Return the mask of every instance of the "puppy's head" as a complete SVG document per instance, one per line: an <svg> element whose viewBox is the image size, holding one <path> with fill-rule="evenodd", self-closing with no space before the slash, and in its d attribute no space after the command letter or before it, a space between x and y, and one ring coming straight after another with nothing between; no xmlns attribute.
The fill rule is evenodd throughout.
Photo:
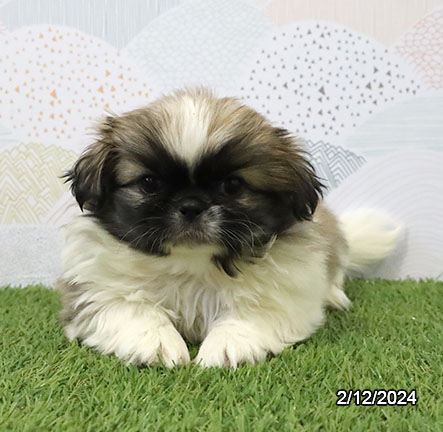
<svg viewBox="0 0 443 432"><path fill-rule="evenodd" d="M218 99L203 89L178 92L158 100L145 108L133 111L119 117L109 118L102 124L97 142L87 149L67 175L72 191L80 206L94 215L109 232L132 247L150 254L165 255L174 245L191 246L198 244L209 244L218 246L221 252L212 258L229 273L233 273L235 258L257 256L262 254L268 242L299 221L310 219L317 205L322 186L297 142L284 130L275 128L261 115L231 98Z"/></svg>

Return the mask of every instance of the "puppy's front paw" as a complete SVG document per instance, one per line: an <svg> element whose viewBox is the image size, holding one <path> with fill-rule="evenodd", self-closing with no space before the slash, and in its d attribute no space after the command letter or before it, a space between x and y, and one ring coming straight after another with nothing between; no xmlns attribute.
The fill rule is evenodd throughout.
<svg viewBox="0 0 443 432"><path fill-rule="evenodd" d="M100 351L107 354L114 353L116 356L130 364L134 364L140 366L146 365L163 364L168 367L171 368L177 365L183 365L190 362L189 352L185 342L182 337L172 325L169 325L151 328L143 332L135 332L132 328L119 329L114 336L94 334L82 341L90 346L96 347Z"/></svg>
<svg viewBox="0 0 443 432"><path fill-rule="evenodd" d="M190 362L189 352L185 342L182 337L172 325L167 327L162 327L148 331L143 337L135 346L133 351L128 353L129 355L124 354L124 358L130 363L141 365L163 364L169 368L179 365L183 365ZM119 352L115 353L120 357Z"/></svg>
<svg viewBox="0 0 443 432"><path fill-rule="evenodd" d="M196 363L204 367L220 367L227 366L235 368L239 365L244 364L252 364L266 360L267 351L255 333L250 334L240 327L236 329L231 326L221 326L211 331L201 345L199 352L195 360Z"/></svg>

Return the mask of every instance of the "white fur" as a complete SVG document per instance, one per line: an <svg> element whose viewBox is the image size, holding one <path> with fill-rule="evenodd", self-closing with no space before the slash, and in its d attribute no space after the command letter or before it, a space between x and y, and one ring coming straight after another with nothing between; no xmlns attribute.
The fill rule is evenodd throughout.
<svg viewBox="0 0 443 432"><path fill-rule="evenodd" d="M348 275L362 275L373 265L387 257L393 250L397 244L398 240L403 228L392 221L390 217L379 210L369 209L361 209L342 214L340 220L344 234L347 240L349 248L349 256Z"/></svg>
<svg viewBox="0 0 443 432"><path fill-rule="evenodd" d="M233 279L210 262L215 247L176 248L166 257L149 256L130 248L110 235L91 217L78 216L68 225L66 231L66 244L63 254L63 282L87 287L75 302L79 312L66 327L66 334L70 339L77 338L104 353L113 353L129 362L149 364L161 362L170 367L189 362L189 354L182 336L188 340L202 342L196 361L203 366L231 366L265 360L267 353L279 353L286 347L308 337L323 323L325 305L347 308L349 301L341 288L346 269L342 267L331 284L327 276L327 263L328 239L321 237L316 228L316 222L303 222L294 226L294 235L277 239L264 257L254 264L240 263L241 274ZM344 230L349 237L351 247L350 268L360 268L361 264L384 256L395 246L391 231L383 231L378 224L370 225L371 240L357 232L358 224L367 221L357 217L345 217L342 221Z"/></svg>
<svg viewBox="0 0 443 432"><path fill-rule="evenodd" d="M211 118L210 112L204 99L197 99L188 95L183 95L179 104L174 103L175 116L171 117L169 127L162 131L163 135L163 143L170 153L178 156L187 162L188 166L194 166L195 161L200 156L203 149L207 146L208 136L208 130ZM179 135L180 139L176 139Z"/></svg>
<svg viewBox="0 0 443 432"><path fill-rule="evenodd" d="M190 362L189 354L186 343L167 317L153 306L150 307L135 300L136 296L125 296L125 301L119 301L115 298L113 302L96 303L93 318L88 321L77 320L78 325L74 323L66 326L66 334L71 339L81 335L85 344L95 347L105 354L115 353L118 357L137 364L152 364L161 362L169 367Z"/></svg>

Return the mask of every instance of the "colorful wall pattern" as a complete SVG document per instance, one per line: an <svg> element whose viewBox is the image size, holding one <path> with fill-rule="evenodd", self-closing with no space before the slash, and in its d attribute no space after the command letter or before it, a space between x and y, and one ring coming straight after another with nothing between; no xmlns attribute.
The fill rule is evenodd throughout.
<svg viewBox="0 0 443 432"><path fill-rule="evenodd" d="M329 186L326 201L338 212L360 207L379 207L406 226L402 241L393 257L376 269L376 275L391 278L443 277L443 0L373 0L293 0L99 0L91 1L0 0L0 284L54 283L60 270L61 226L78 210L66 187L58 177L92 140L91 123L107 111L119 113L138 107L175 88L195 84L213 87L219 95L236 95L278 124L303 137L318 171Z"/></svg>

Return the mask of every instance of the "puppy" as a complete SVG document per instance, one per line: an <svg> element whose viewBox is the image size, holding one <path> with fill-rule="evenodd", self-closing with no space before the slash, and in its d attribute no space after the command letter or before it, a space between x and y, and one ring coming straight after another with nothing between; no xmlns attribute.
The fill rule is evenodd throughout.
<svg viewBox="0 0 443 432"><path fill-rule="evenodd" d="M324 322L326 306L346 309L350 303L343 290L345 274L358 272L387 256L396 244L398 229L387 226L382 216L373 212L361 212L338 219L321 203L322 185L299 142L285 130L273 127L263 116L232 98L217 98L207 90L194 89L177 92L119 117L107 118L100 127L97 141L84 152L67 175L73 193L84 214L73 219L66 227L66 242L63 253L63 272L58 284L63 306L61 317L68 339L77 339L105 354L112 353L130 363L141 365L160 363L170 367L191 362L186 342L201 343L195 362L203 366L236 366L258 362L309 336Z"/></svg>

